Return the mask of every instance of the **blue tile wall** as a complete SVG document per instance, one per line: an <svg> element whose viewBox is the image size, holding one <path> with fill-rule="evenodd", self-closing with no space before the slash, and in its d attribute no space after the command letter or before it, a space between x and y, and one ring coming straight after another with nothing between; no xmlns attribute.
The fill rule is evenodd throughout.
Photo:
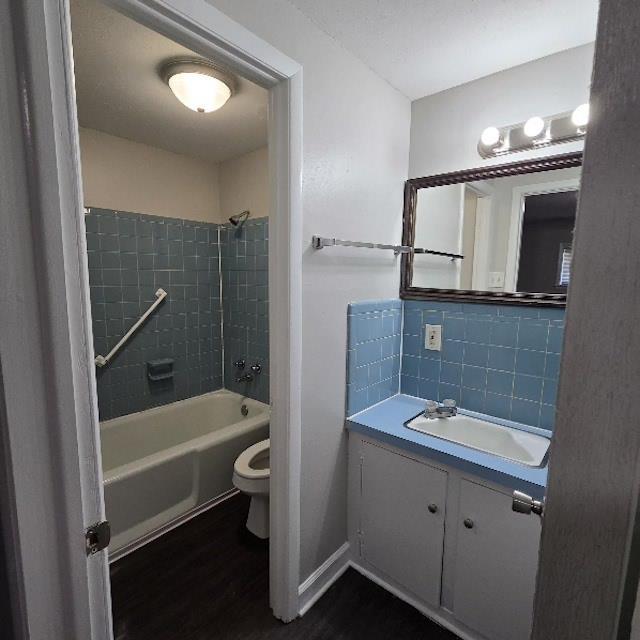
<svg viewBox="0 0 640 640"><path fill-rule="evenodd" d="M349 304L348 313L347 391L347 415L352 415L398 393L400 380L402 313L402 304L400 300L385 300L380 301Z"/></svg>
<svg viewBox="0 0 640 640"><path fill-rule="evenodd" d="M553 429L558 375L564 327L564 310L527 307L439 302L405 301L401 382L401 393L432 399L454 398L462 408L546 429ZM442 351L430 351L424 348L424 324L442 324Z"/></svg>
<svg viewBox="0 0 640 640"><path fill-rule="evenodd" d="M268 218L249 219L239 230L229 224L220 227L221 264L222 270L224 322L224 352L225 356L224 376L225 388L269 404L269 338L268 315L268 256L269 234ZM247 361L244 373L249 373L251 364L260 363L263 371L250 382L236 383L238 371L233 364L240 359Z"/></svg>
<svg viewBox="0 0 640 640"><path fill-rule="evenodd" d="M141 214L91 208L85 217L95 353L105 355L155 299L155 292L160 286L170 294L108 366L96 370L100 418L104 420L208 392L222 387L222 353L220 287L218 248L218 225ZM145 364L148 360L167 357L175 359L175 374L173 380L158 382L148 381Z"/></svg>

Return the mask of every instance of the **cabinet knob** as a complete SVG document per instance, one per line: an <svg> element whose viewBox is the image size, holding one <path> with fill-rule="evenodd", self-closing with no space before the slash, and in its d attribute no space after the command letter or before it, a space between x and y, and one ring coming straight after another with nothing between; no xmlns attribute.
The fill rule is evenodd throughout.
<svg viewBox="0 0 640 640"><path fill-rule="evenodd" d="M433 514L437 513L438 509L438 506L435 504L433 503L428 505L428 511Z"/></svg>
<svg viewBox="0 0 640 640"><path fill-rule="evenodd" d="M472 529L474 526L474 522L472 519L468 518L466 518L463 523L466 528L468 529Z"/></svg>

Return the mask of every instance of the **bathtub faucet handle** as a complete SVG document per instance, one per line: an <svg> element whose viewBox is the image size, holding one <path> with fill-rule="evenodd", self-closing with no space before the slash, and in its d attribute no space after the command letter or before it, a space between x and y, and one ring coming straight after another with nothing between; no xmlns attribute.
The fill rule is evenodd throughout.
<svg viewBox="0 0 640 640"><path fill-rule="evenodd" d="M262 370L262 366L258 363L256 363L250 367L252 372L257 375L261 373Z"/></svg>
<svg viewBox="0 0 640 640"><path fill-rule="evenodd" d="M234 364L235 367L239 370L244 370L246 363L244 359L238 359Z"/></svg>

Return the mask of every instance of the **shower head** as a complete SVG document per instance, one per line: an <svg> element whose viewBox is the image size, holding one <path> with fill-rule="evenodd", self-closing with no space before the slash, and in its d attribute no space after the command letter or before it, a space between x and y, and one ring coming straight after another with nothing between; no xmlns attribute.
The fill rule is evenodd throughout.
<svg viewBox="0 0 640 640"><path fill-rule="evenodd" d="M246 210L229 218L229 222L234 226L238 228L242 227L246 221L251 215L249 210Z"/></svg>

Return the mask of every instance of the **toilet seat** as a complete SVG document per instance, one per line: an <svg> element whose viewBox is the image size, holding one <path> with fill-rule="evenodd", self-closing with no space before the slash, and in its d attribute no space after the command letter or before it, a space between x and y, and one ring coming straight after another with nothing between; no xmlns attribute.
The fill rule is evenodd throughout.
<svg viewBox="0 0 640 640"><path fill-rule="evenodd" d="M269 452L270 444L270 439L266 439L251 446L241 453L236 460L234 464L234 472L242 478L253 480L259 480L269 478L270 472L269 466L264 469L256 469L250 466L257 457Z"/></svg>

